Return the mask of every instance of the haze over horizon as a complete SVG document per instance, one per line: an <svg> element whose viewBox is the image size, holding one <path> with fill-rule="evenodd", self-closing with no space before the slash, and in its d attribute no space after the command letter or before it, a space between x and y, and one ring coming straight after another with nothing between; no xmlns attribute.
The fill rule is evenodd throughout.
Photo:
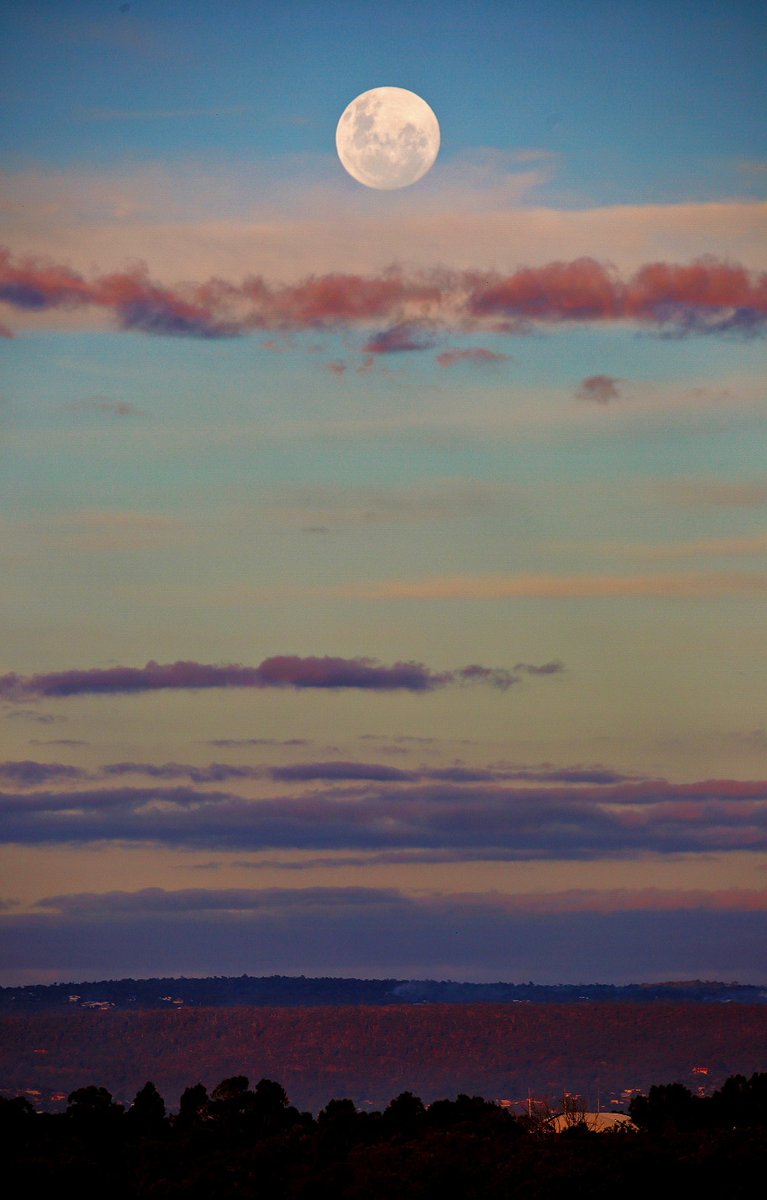
<svg viewBox="0 0 767 1200"><path fill-rule="evenodd" d="M765 719L767 184L763 7L750 2L539 4L533 12L500 2L263 4L164 3L32 0L4 13L0 233L0 453L4 650L0 660L1 984L173 975L288 974L553 982L712 979L767 983L767 724ZM374 191L351 180L335 156L335 124L352 98L376 86L405 87L427 100L441 124L441 153L426 177L402 191Z"/></svg>

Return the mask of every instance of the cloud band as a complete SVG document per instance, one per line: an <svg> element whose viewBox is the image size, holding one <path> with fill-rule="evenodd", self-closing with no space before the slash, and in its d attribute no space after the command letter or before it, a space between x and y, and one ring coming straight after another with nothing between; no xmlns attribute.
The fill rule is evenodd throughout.
<svg viewBox="0 0 767 1200"><path fill-rule="evenodd" d="M454 684L483 684L503 690L520 681L521 675L553 674L563 670L562 664L554 662L539 666L521 663L512 671L473 664L440 673L417 661L397 662L390 667L370 658L272 656L254 667L236 664L218 665L189 661L161 664L151 660L142 667L117 666L108 668L77 669L26 676L10 673L0 676L0 698L15 701L37 698L61 698L82 695L125 694L173 689L188 690L231 688L267 689L272 688L428 692Z"/></svg>
<svg viewBox="0 0 767 1200"><path fill-rule="evenodd" d="M438 330L471 332L480 328L501 333L524 333L538 325L630 322L677 334L762 332L767 322L767 273L751 273L742 266L708 256L687 264L652 262L624 280L610 266L588 257L519 269L506 275L472 271L437 271L408 274L393 268L375 276L339 273L310 276L297 283L272 285L256 274L236 283L218 278L201 283L171 286L152 281L145 267L88 278L65 265L31 257L14 260L8 250L0 248L0 299L12 308L29 311L96 308L112 313L121 329L159 335L220 339L265 330L284 331L358 329L365 332L365 351L371 355L431 348ZM453 350L439 360L446 366L467 356ZM469 354L494 359L493 353L482 349Z"/></svg>

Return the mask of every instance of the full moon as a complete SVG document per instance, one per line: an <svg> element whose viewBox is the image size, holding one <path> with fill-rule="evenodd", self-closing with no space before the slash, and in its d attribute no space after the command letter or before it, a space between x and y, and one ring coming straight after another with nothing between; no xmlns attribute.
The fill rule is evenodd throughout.
<svg viewBox="0 0 767 1200"><path fill-rule="evenodd" d="M384 190L392 190L409 186L422 178L433 165L440 147L440 128L436 116L428 104L415 93L399 87L378 87L361 94L348 105L339 120L336 132L336 146L341 163L351 176L367 187Z"/></svg>

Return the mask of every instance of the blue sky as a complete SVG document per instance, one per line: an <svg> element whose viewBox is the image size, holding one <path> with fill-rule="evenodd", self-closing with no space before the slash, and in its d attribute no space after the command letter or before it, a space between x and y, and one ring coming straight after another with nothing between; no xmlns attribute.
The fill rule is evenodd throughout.
<svg viewBox="0 0 767 1200"><path fill-rule="evenodd" d="M764 16L757 4L271 4L27 3L4 12L0 308L3 623L9 634L0 667L0 806L5 812L0 981L239 970L563 979L673 976L763 981L767 735L764 704L767 476L764 469L767 282ZM337 118L356 94L386 83L422 94L440 119L443 145L434 168L414 187L384 193L360 186L341 169L333 144ZM609 948L630 913L631 947Z"/></svg>
<svg viewBox="0 0 767 1200"><path fill-rule="evenodd" d="M502 3L366 4L295 2L285 6L231 2L223 15L208 3L139 3L127 7L101 3L9 5L4 71L7 112L3 150L13 163L43 160L60 166L160 156L172 162L199 155L246 160L328 154L327 129L353 95L379 84L405 86L425 96L441 116L444 161L476 147L545 147L567 158L567 184L576 198L597 202L730 197L732 165L765 157L764 13L757 3L541 3L533 7ZM749 194L759 184L745 172L737 191Z"/></svg>

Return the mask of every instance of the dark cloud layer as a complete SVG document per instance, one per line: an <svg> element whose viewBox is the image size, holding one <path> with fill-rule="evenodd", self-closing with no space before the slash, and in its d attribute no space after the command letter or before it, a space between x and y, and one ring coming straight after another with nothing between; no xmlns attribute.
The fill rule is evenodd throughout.
<svg viewBox="0 0 767 1200"><path fill-rule="evenodd" d="M329 781L339 781L368 780L384 782L413 782L419 778L419 772L398 769L385 764L375 764L338 761L332 762L304 763L272 768L270 774L273 779L286 782L318 780Z"/></svg>
<svg viewBox="0 0 767 1200"><path fill-rule="evenodd" d="M493 783L516 781L604 785L629 781L638 778L600 767L577 767L519 766L512 764L498 764L489 768L455 765L442 768L417 767L403 770L384 763L350 760L322 760L275 766L266 764L250 765L222 763L195 764L175 762L153 763L132 760L108 763L90 772L67 764L12 760L0 762L0 783L27 788L78 781L97 781L135 775L158 780L187 779L196 784L221 783L227 781L271 780L277 782L351 782L360 781L412 783L422 781L461 783Z"/></svg>
<svg viewBox="0 0 767 1200"><path fill-rule="evenodd" d="M563 669L560 664L547 664L540 668L520 664L516 674L503 668L490 668L475 664L449 671L437 672L417 661L400 662L387 666L369 658L274 656L253 667L238 664L216 665L185 661L163 664L151 660L144 666L77 669L24 676L10 673L0 676L0 698L16 701L23 699L145 692L172 689L194 690L220 688L358 689L372 691L404 691L424 693L455 684L480 683L504 690L519 681L519 673L549 673Z"/></svg>
<svg viewBox="0 0 767 1200"><path fill-rule="evenodd" d="M0 922L6 977L43 969L65 979L165 975L298 973L519 980L624 982L680 977L738 979L742 982L764 982L762 964L767 921L761 902L745 895L720 904L716 895L686 901L678 895L658 896L646 906L616 895L614 911L591 909L588 897L554 896L537 909L522 897L445 894L411 896L392 889L309 889L145 891L140 892L49 896L43 903L49 911L3 915Z"/></svg>
<svg viewBox="0 0 767 1200"><path fill-rule="evenodd" d="M458 908L497 914L523 913L531 915L538 913L673 911L699 909L709 911L767 912L767 889L737 889L721 890L637 888L581 889L536 893L466 893L438 891L412 894L396 888L342 886L338 887L275 888L192 888L171 890L154 886L133 891L66 893L39 898L34 907L70 914L96 914L104 917L126 913L141 913L160 916L175 913L282 911L300 909L306 912L341 908L397 908L405 912L420 909L454 912Z"/></svg>
<svg viewBox="0 0 767 1200"><path fill-rule="evenodd" d="M76 767L64 764L23 760L0 762L0 783L16 786L38 786L53 782L61 782L88 779L88 773Z"/></svg>
<svg viewBox="0 0 767 1200"><path fill-rule="evenodd" d="M374 277L339 274L311 276L295 284L272 285L254 274L237 283L218 279L182 286L166 286L152 281L143 266L90 279L66 266L36 258L13 259L7 250L0 250L0 301L21 310L97 308L111 312L122 329L158 335L218 338L265 330L285 331L357 329L364 331L369 355L429 348L438 329L466 332L484 328L497 332L523 333L541 324L634 322L664 333L762 333L767 321L767 274L750 273L742 266L709 257L687 264L649 262L625 280L610 267L590 258L519 269L507 275L473 271L406 274L394 268ZM478 362L477 351L466 351Z"/></svg>
<svg viewBox="0 0 767 1200"><path fill-rule="evenodd" d="M286 795L261 795L256 799L221 790L203 791L193 786L111 787L0 793L3 841L22 844L76 844L118 842L213 850L266 850L386 852L439 852L470 860L598 859L604 856L634 858L649 853L663 854L764 850L767 846L767 781L709 780L681 785L661 780L636 780L614 783L554 782L520 786L494 779L473 781L428 776L415 782L405 779L360 779L326 764L321 775L305 771L297 782L325 781L329 786Z"/></svg>

